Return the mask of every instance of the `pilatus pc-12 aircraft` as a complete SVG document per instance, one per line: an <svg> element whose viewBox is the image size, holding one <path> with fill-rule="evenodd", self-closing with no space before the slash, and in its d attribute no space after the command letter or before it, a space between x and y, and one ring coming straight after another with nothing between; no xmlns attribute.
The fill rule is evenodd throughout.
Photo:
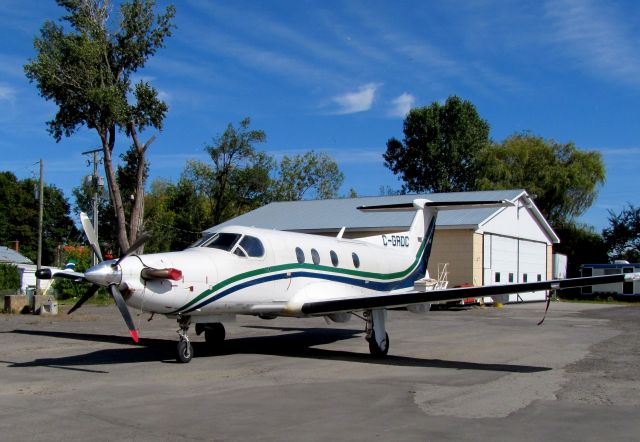
<svg viewBox="0 0 640 442"><path fill-rule="evenodd" d="M416 198L412 203L358 207L362 211L416 211L409 231L387 236L378 235L354 240L342 238L343 230L334 238L315 235L237 226L226 226L182 251L137 255L133 253L144 242L144 237L118 259L101 262L84 273L44 269L39 271L38 278L66 278L93 284L68 313L75 311L101 287L105 287L115 301L134 340L138 343L138 334L127 306L135 309L176 319L179 325L178 361L189 362L194 354L188 335L189 326L194 323L197 335L204 332L206 342L213 345L225 339L224 322L234 319L236 315L255 315L268 320L279 316L300 317L322 316L334 322L347 322L353 315L364 319L366 336L371 354L382 357L388 353L390 341L385 326L387 308L406 306L412 311L427 311L430 303L470 298L621 282L639 278L640 274L623 274L514 284L445 289L416 290L413 283L425 277L439 211L460 208L510 206L510 201L436 202ZM82 223L92 249L98 259L102 259L96 236L86 215L81 214Z"/></svg>

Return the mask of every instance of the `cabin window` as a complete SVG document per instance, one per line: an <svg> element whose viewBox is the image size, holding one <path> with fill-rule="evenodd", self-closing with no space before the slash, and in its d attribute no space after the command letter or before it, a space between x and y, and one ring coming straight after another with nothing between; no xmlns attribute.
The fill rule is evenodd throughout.
<svg viewBox="0 0 640 442"><path fill-rule="evenodd" d="M224 250L227 251L231 251L233 247L241 236L240 234L230 233L217 233L212 237L211 241L206 244L206 247Z"/></svg>
<svg viewBox="0 0 640 442"><path fill-rule="evenodd" d="M509 273L508 277L508 281L511 283L514 282L514 275L513 273Z"/></svg>
<svg viewBox="0 0 640 442"><path fill-rule="evenodd" d="M315 265L319 265L320 261L320 256L317 250L312 248L311 250L311 254L312 260Z"/></svg>
<svg viewBox="0 0 640 442"><path fill-rule="evenodd" d="M528 276L525 272L523 275L523 282L526 282L524 283L528 282Z"/></svg>
<svg viewBox="0 0 640 442"><path fill-rule="evenodd" d="M582 276L585 277L591 277L593 272L591 267L585 267L583 268L582 269Z"/></svg>
<svg viewBox="0 0 640 442"><path fill-rule="evenodd" d="M301 264L305 262L305 256L303 251L300 247L296 247L295 250L297 261Z"/></svg>
<svg viewBox="0 0 640 442"><path fill-rule="evenodd" d="M542 275L540 274L537 275L537 280L538 282L542 281Z"/></svg>
<svg viewBox="0 0 640 442"><path fill-rule="evenodd" d="M500 272L496 272L495 275L495 282L500 282Z"/></svg>
<svg viewBox="0 0 640 442"><path fill-rule="evenodd" d="M238 248L242 248L246 253L249 257L254 257L256 258L264 256L265 251L264 247L262 243L258 238L251 236L245 235L241 240Z"/></svg>
<svg viewBox="0 0 640 442"><path fill-rule="evenodd" d="M330 256L332 264L335 267L337 267L339 263L338 257L335 251L331 250L330 252Z"/></svg>
<svg viewBox="0 0 640 442"><path fill-rule="evenodd" d="M355 268L359 268L360 264L360 260L358 256L355 252L352 253L352 257L353 263Z"/></svg>
<svg viewBox="0 0 640 442"><path fill-rule="evenodd" d="M613 275L622 273L622 270L618 268L605 268L604 270L604 274L607 275Z"/></svg>

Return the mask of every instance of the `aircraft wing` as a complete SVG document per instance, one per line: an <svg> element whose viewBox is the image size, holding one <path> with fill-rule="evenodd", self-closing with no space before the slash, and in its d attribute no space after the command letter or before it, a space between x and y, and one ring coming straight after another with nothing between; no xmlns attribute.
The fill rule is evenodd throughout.
<svg viewBox="0 0 640 442"><path fill-rule="evenodd" d="M309 315L323 315L333 313L386 308L399 307L414 304L456 300L481 297L556 289L562 289L604 284L617 283L640 280L640 273L628 273L611 275L575 278L512 284L493 285L425 291L413 291L396 294L384 294L364 297L360 296L345 297L338 299L305 302L301 308L302 313Z"/></svg>

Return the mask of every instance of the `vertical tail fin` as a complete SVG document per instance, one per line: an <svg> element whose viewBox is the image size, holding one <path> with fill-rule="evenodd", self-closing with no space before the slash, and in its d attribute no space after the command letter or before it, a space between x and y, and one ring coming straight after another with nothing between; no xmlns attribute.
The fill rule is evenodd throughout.
<svg viewBox="0 0 640 442"><path fill-rule="evenodd" d="M436 227L436 220L439 211L475 208L503 207L514 206L513 202L507 200L479 201L454 201L436 202L426 199L414 199L411 203L406 203L370 206L361 206L356 209L365 212L381 212L416 211L415 215L408 232L398 235L381 235L383 245L387 245L385 241L398 241L401 246L406 244L407 252L414 254L418 258L422 254L421 260L425 270L430 256Z"/></svg>

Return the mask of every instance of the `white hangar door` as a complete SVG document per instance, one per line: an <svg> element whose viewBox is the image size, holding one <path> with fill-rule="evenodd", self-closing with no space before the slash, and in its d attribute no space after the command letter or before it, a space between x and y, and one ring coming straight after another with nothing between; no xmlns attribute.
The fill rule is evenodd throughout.
<svg viewBox="0 0 640 442"><path fill-rule="evenodd" d="M484 256L483 263L484 285L495 284L505 284L521 282L532 282L546 279L547 256L545 243L490 234L484 234ZM544 300L547 293L543 292L525 293L509 296L509 302Z"/></svg>

